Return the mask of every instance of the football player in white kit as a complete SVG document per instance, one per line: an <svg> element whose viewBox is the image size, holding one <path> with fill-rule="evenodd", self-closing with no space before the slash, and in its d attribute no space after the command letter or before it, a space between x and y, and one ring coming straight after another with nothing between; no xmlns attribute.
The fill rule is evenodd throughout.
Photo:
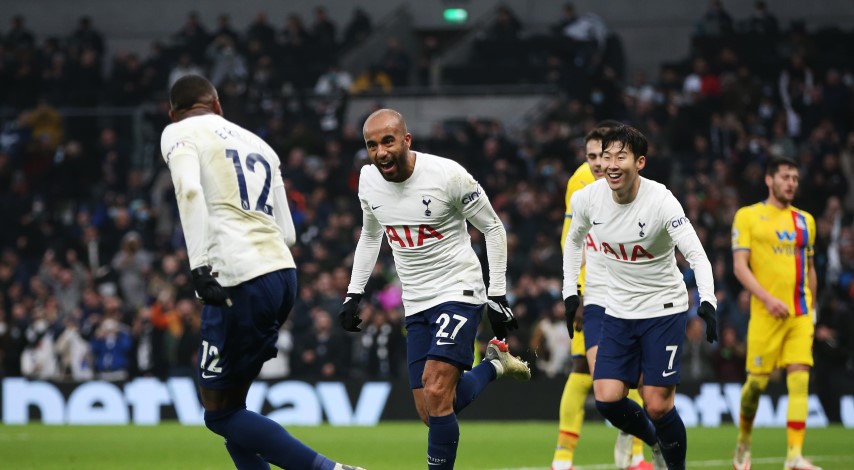
<svg viewBox="0 0 854 470"><path fill-rule="evenodd" d="M517 325L506 299L506 234L502 223L479 184L461 165L449 159L410 150L411 138L401 113L390 109L381 109L370 115L363 126L363 133L371 163L361 169L358 193L363 213L363 225L354 258L348 293L339 314L342 327L348 331L360 331L358 304L376 262L384 234L391 247L403 292L410 384L419 416L428 427L427 467L433 470L453 469L459 437L457 415L492 381L504 375L526 380L531 377L527 364L512 356L502 338ZM495 338L488 344L485 360L472 369L475 337L486 305ZM480 262L472 248L466 220L485 235L490 282L485 288Z"/></svg>
<svg viewBox="0 0 854 470"><path fill-rule="evenodd" d="M173 122L162 133L161 148L173 180L196 293L204 304L200 334L198 378L206 426L225 439L225 446L239 470L269 470L269 463L286 469L309 470L365 470L332 461L301 443L276 422L246 409L247 392L265 361L275 356L279 328L285 321L295 300L297 290L295 264L288 247L296 241L295 228L289 210L278 156L261 138L223 118L216 90L208 80L198 75L188 75L175 82L170 91L170 117Z"/></svg>
<svg viewBox="0 0 854 470"><path fill-rule="evenodd" d="M695 272L701 301L698 314L706 323L706 335L709 342L717 340L715 311L716 303L711 265L697 235L679 203L666 187L639 175L646 162L647 140L639 131L629 126L621 126L609 131L603 139L603 162L605 177L576 192L571 199L573 215L564 256L564 278L563 293L567 312L575 312L580 302L576 289L583 243L591 230L599 244L598 250L605 260L608 283L601 334L594 373L594 392L597 410L616 427L640 438L653 448L655 469L684 470L687 445L685 427L674 406L675 389L679 381L681 349L685 333L689 300L687 290L676 262L674 247L678 247ZM629 388L640 385L646 413L638 404L626 398Z"/></svg>

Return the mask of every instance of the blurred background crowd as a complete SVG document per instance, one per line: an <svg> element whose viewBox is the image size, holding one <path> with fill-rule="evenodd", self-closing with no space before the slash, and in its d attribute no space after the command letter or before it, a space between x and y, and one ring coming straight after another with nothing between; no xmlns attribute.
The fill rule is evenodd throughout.
<svg viewBox="0 0 854 470"><path fill-rule="evenodd" d="M89 17L80 17L67 37L43 37L18 15L0 34L0 218L5 225L0 231L0 376L72 381L193 374L201 311L189 281L187 257L168 171L159 153L159 133L168 122L167 87L185 73L205 74L218 88L226 117L264 137L279 154L298 237L294 251L300 284L298 301L279 337L280 356L265 364L262 378L389 379L405 376L405 344L399 286L389 248L384 247L367 288L362 314L366 326L362 334L344 334L335 317L347 287L361 216L356 195L359 168L368 163L361 135L362 119L346 120L347 99L360 94L376 97L376 107L387 97L431 83L432 58L450 45L432 34L419 37L417 54L401 48L401 38L390 38L381 59L360 70L344 70L338 60L347 49L370 37L375 19L357 7L346 24L336 25L319 6L311 19L292 14L279 26L261 14L244 30L233 27L226 12L211 26L191 12L179 32L154 43L146 57L121 52L105 57L105 40ZM831 28L813 32L802 23L780 24L764 2L757 2L749 18L733 18L718 0L698 15L689 55L660 64L658 77L626 69L620 38L599 16L565 5L548 31L530 35L511 9L501 6L470 47L471 61L443 71L449 82L461 84L537 84L553 89L549 105L516 132L508 132L497 119L473 117L434 123L429 133L414 136L413 149L459 160L481 183L508 230L508 297L522 327L510 338L512 349L534 364L537 376L566 376L570 364L561 293L561 232L566 181L584 158L584 136L601 119L617 119L639 128L651 141L645 176L667 184L684 206L714 265L722 341L706 344L701 319L690 320L683 359L683 383L743 381L749 296L731 273L730 226L737 208L765 199L764 163L779 154L799 161L802 181L795 205L814 214L817 224L815 263L819 284L813 391L819 393L829 417L838 419L839 393L854 390L854 190L854 32ZM131 120L79 111L94 107L138 110ZM483 236L472 228L472 242L486 267ZM679 259L696 308L693 272ZM133 159L129 141L144 141L143 159ZM485 323L481 340L491 336Z"/></svg>

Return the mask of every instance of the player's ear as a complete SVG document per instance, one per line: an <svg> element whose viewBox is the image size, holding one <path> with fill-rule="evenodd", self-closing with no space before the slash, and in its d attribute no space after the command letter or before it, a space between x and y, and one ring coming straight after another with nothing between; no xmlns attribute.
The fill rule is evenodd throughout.
<svg viewBox="0 0 854 470"><path fill-rule="evenodd" d="M410 133L406 133L404 137L405 146L407 150L410 148L411 144L412 136Z"/></svg>
<svg viewBox="0 0 854 470"><path fill-rule="evenodd" d="M223 110L222 109L221 104L218 98L217 98L213 100L212 108L215 114L222 116L224 116Z"/></svg>
<svg viewBox="0 0 854 470"><path fill-rule="evenodd" d="M173 122L173 123L178 121L176 113L175 114L174 110L170 109L168 112L171 122Z"/></svg>
<svg viewBox="0 0 854 470"><path fill-rule="evenodd" d="M637 167L638 170L642 170L645 167L646 157L643 155L636 157L636 161Z"/></svg>

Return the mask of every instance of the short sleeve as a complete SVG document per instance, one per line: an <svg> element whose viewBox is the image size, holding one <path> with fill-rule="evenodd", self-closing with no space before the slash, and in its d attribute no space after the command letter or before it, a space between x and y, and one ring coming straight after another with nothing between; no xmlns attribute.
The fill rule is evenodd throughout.
<svg viewBox="0 0 854 470"><path fill-rule="evenodd" d="M815 252L816 225L813 216L807 213L805 216L807 222L808 236L808 244L806 248L806 254L810 257L814 256Z"/></svg>
<svg viewBox="0 0 854 470"><path fill-rule="evenodd" d="M751 244L750 221L750 215L747 208L741 208L736 213L732 227L732 251L745 250L751 250Z"/></svg>

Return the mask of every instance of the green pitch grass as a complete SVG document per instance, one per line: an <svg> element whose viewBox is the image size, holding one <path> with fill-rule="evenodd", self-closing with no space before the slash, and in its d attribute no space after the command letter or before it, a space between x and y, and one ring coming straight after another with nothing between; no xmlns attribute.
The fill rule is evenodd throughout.
<svg viewBox="0 0 854 470"><path fill-rule="evenodd" d="M203 427L187 427L174 424L166 424L158 426L92 427L30 425L24 426L0 426L0 468L20 470L30 469L61 470L139 469L224 470L234 468L220 439ZM426 446L427 428L419 422L384 423L376 427L291 427L290 432L325 455L342 462L364 466L369 470L421 470L426 468ZM460 470L547 470L551 462L557 427L557 422L465 422L461 421L461 439L456 468ZM737 430L730 425L719 428L694 428L688 430L689 439L688 468L731 469L731 456ZM807 430L806 454L825 470L854 469L854 430L837 427ZM616 431L598 423L586 423L574 463L582 470L612 469L612 449ZM761 429L755 431L753 451L755 470L781 469L785 451L785 429Z"/></svg>

